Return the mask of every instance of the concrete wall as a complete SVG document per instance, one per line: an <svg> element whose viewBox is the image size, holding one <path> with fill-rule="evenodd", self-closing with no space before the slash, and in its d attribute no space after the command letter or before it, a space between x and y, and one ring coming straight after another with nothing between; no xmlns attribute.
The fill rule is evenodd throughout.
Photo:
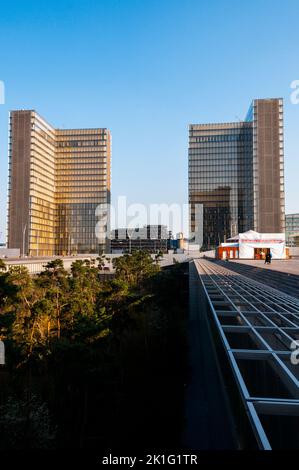
<svg viewBox="0 0 299 470"><path fill-rule="evenodd" d="M20 256L20 249L18 248L14 249L4 248L0 248L0 258L16 258Z"/></svg>
<svg viewBox="0 0 299 470"><path fill-rule="evenodd" d="M254 182L255 219L255 231L262 233L277 233L284 232L285 226L283 176L284 166L283 159L283 123L282 118L283 110L283 106L279 99L259 99L254 101L254 144L256 151L254 149L254 180L257 184Z"/></svg>
<svg viewBox="0 0 299 470"><path fill-rule="evenodd" d="M50 261L58 258L63 260L64 267L66 270L70 270L72 263L77 260L91 259L95 259L98 255L89 255L91 254L85 256L83 255L71 257L52 257L39 259L37 258L27 258L11 260L12 261L7 260L6 263L7 267L12 266L19 266L17 265L25 266L28 270L30 274L36 274L44 270L46 264ZM174 264L174 258L177 262L182 263L188 261L192 258L186 254L164 254L163 258L159 262L160 266L162 267ZM124 255L122 254L106 254L105 268L109 268L109 273L114 272L113 265L112 263L113 259ZM156 255L152 255L153 260Z"/></svg>
<svg viewBox="0 0 299 470"><path fill-rule="evenodd" d="M28 252L28 234L30 229L29 222L29 193L30 171L30 156L31 134L31 111L17 111L11 113L11 132L12 140L11 144L10 163L9 192L8 229L8 248L19 248L26 253Z"/></svg>

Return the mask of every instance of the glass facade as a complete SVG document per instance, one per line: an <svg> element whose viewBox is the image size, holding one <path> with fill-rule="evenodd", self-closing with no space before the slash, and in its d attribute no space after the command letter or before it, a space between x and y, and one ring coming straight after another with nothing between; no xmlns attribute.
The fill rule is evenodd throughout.
<svg viewBox="0 0 299 470"><path fill-rule="evenodd" d="M253 223L252 196L252 123L231 123L229 124L191 125L189 131L189 204L191 205L190 224L191 233L199 229L195 225L195 219L196 205L203 205L202 215L203 219L201 227L202 231L201 237L204 249L211 249L228 238L251 228Z"/></svg>
<svg viewBox="0 0 299 470"><path fill-rule="evenodd" d="M189 179L190 231L193 237L201 240L202 249L209 250L237 234L251 229L263 233L283 233L285 228L284 217L284 166L283 143L283 99L262 99L253 101L245 121L233 123L189 125Z"/></svg>
<svg viewBox="0 0 299 470"><path fill-rule="evenodd" d="M106 249L106 239L99 240L94 233L97 223L96 208L101 204L110 203L110 173L111 141L110 132L106 129L72 129L64 130L54 129L34 111L12 111L10 117L9 180L8 243L9 247L20 248L22 254L37 256L65 255L72 253L95 253Z"/></svg>
<svg viewBox="0 0 299 470"><path fill-rule="evenodd" d="M55 161L55 148L56 142L54 129L35 113L31 113L31 131L30 138L31 142L30 155L30 181L29 218L27 226L28 232L28 254L35 255L52 255L55 251L55 232L57 223L57 219L55 199L55 178L56 174Z"/></svg>
<svg viewBox="0 0 299 470"><path fill-rule="evenodd" d="M108 129L86 129L82 130L57 130L56 168L56 200L58 216L57 239L56 252L64 254L72 252L77 253L91 253L106 250L105 240L100 241L96 238L95 229L97 223L96 210L98 205L110 202L110 135Z"/></svg>
<svg viewBox="0 0 299 470"><path fill-rule="evenodd" d="M294 213L296 214L287 214L286 217L286 245L289 247L294 247L299 246L299 213Z"/></svg>

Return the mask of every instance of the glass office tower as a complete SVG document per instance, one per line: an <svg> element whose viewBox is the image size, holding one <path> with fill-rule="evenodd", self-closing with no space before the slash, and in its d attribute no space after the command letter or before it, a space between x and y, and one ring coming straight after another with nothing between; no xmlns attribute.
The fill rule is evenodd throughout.
<svg viewBox="0 0 299 470"><path fill-rule="evenodd" d="M296 213L292 214L287 214L286 217L286 244L288 247L292 247L299 246L298 244L299 240L299 213Z"/></svg>
<svg viewBox="0 0 299 470"><path fill-rule="evenodd" d="M193 238L201 240L202 249L212 249L229 238L237 234L251 229L261 232L284 232L284 193L282 100L277 99L269 100L254 100L245 121L232 123L189 125L189 191L190 221L189 228Z"/></svg>
<svg viewBox="0 0 299 470"><path fill-rule="evenodd" d="M78 130L57 130L56 165L56 202L58 227L57 232L57 243L56 252L61 253L73 252L78 253L94 253L100 251L106 251L106 240L97 240L95 229L97 223L96 214L96 208L101 204L110 203L110 133L105 129L86 129Z"/></svg>
<svg viewBox="0 0 299 470"><path fill-rule="evenodd" d="M55 129L51 126L34 111L12 111L10 115L8 234L8 248L20 248L22 255L39 256L64 255L74 253L95 253L105 250L107 243L106 237L100 240L96 237L95 229L97 224L96 209L100 204L110 203L110 173L111 141L110 132L106 129L71 129L65 130Z"/></svg>

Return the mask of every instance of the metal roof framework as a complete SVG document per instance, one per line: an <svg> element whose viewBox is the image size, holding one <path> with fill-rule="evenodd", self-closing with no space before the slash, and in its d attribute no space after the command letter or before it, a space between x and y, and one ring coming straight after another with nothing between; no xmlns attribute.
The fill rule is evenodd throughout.
<svg viewBox="0 0 299 470"><path fill-rule="evenodd" d="M284 293L206 260L196 260L195 264L200 275L202 285L237 384L260 449L269 450L273 448L271 440L262 423L264 415L299 416L299 365L294 365L291 361L291 355L294 351L291 346L294 342L299 340L299 300ZM251 371L248 375L242 363L249 363L258 365L257 382L253 385ZM274 381L265 381L265 367L273 375ZM260 386L261 395L255 393Z"/></svg>

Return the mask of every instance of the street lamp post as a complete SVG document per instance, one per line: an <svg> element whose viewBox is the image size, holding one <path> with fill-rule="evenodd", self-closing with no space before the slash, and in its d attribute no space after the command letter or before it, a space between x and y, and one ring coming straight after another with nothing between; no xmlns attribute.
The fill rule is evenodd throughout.
<svg viewBox="0 0 299 470"><path fill-rule="evenodd" d="M23 232L22 247L22 255L24 258L25 254L25 235L27 227L27 223L25 223L23 227Z"/></svg>

